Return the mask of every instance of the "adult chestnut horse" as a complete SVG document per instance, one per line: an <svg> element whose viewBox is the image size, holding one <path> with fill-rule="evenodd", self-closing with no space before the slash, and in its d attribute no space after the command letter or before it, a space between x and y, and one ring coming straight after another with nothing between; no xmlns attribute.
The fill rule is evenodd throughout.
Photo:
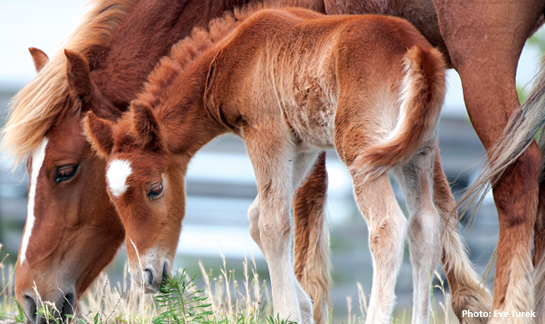
<svg viewBox="0 0 545 324"><path fill-rule="evenodd" d="M116 207L133 248L128 250L131 274L146 290L157 291L164 276L171 271L185 213L185 174L191 158L207 143L221 134L232 133L243 138L256 175L258 196L249 210L250 232L263 253L268 264L275 312L282 318L301 323L313 323L312 304L294 275L290 251L292 231L290 216L290 199L321 150L334 148L351 173L357 203L369 227L370 247L373 258L373 286L366 323L389 324L395 300L394 287L403 257L405 232L409 237L414 277L413 323L428 323L430 313L430 282L442 252L441 235L442 220L434 204L434 164L437 147L435 128L445 94L445 63L442 57L411 24L402 19L376 15L352 16L325 16L310 10L296 8L259 10L252 9L212 22L209 32L197 30L188 38L174 45L169 57L162 59L150 76L144 90L131 104L130 110L115 124L89 112L84 131L95 150L108 161L106 174L109 194ZM405 192L410 215L409 223L398 205L387 174L391 168Z"/></svg>

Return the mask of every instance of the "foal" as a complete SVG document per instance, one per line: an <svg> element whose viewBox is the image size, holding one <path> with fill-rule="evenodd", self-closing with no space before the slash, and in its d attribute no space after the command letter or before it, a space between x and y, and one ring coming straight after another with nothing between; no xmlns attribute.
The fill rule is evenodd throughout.
<svg viewBox="0 0 545 324"><path fill-rule="evenodd" d="M301 323L312 323L312 304L295 277L290 249L292 237L290 198L321 150L335 148L352 175L355 196L370 230L369 238L374 267L372 293L366 323L389 323L395 300L394 287L402 260L407 221L397 203L386 172L391 170L402 185L410 213L408 232L414 272L414 300L413 323L428 323L430 307L429 284L441 253L441 221L433 202L434 166L436 147L435 127L445 92L445 65L440 54L407 22L397 18L376 16L325 16L301 9L264 10L238 22L228 17L210 26L211 32L196 31L192 37L174 46L170 57L162 59L152 74L144 90L117 124L98 118L90 111L85 122L86 133L93 147L108 160L108 191L118 211L132 246L128 246L132 275L150 292L156 291L164 275L170 272L180 232L185 206L184 176L191 157L204 145L217 136L229 132L244 138L256 175L258 196L249 210L250 233L263 252L269 267L275 311L282 317Z"/></svg>

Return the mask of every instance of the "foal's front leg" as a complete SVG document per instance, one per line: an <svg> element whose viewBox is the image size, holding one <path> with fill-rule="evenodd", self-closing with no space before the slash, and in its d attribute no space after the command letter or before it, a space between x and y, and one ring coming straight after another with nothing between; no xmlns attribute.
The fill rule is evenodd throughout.
<svg viewBox="0 0 545 324"><path fill-rule="evenodd" d="M306 308L310 307L310 300L301 289L293 271L293 261L291 252L292 240L292 226L290 216L290 208L292 192L294 154L293 145L289 137L278 134L263 134L254 130L244 132L248 153L253 165L257 182L259 203L254 202L249 212L250 218L257 219L258 231L251 227L252 237L259 240L261 249L268 264L272 289L274 310L283 319L287 319L301 323L312 323L312 316L306 316L305 321L302 320L299 302L306 304Z"/></svg>

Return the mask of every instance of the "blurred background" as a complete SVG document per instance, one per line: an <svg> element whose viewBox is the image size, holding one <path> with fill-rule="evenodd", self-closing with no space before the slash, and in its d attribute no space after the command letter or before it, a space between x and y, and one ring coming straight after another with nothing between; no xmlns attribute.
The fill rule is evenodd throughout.
<svg viewBox="0 0 545 324"><path fill-rule="evenodd" d="M176 260L178 266L189 268L189 274L198 274L197 261L202 260L206 268L219 269L221 252L226 256L228 270L241 268L244 257L255 257L262 278L268 278L262 254L252 240L248 232L247 210L256 195L253 171L242 140L227 135L214 141L197 154L190 166L187 178L187 211ZM76 25L78 17L85 13L84 0L59 0L53 1L19 0L0 2L0 128L4 123L10 98L36 74L27 47L38 47L51 56L60 45L62 40ZM361 283L366 294L370 293L372 270L366 224L357 209L352 194L351 181L343 165L334 152L328 152L329 189L327 211L330 227L333 270L333 295L336 312L346 313L346 297L350 296L357 302L357 282ZM439 126L440 149L444 168L454 191L458 192L468 185L482 164L478 160L483 154L483 149L471 126L465 110L460 82L457 73L451 70L448 74L448 91ZM26 214L28 176L22 165L12 172L7 160L0 161L0 242L3 246L1 259L9 252L8 263L14 263L21 240ZM481 274L496 243L498 230L496 212L490 195L486 200L471 231L462 220L461 230L467 240L472 259ZM540 40L533 40L525 48L521 58L517 80L523 92L530 88L529 84L541 57ZM412 276L407 247L404 261L397 285L398 309L410 308L412 297ZM119 275L125 260L123 247L118 258L108 270L113 278ZM396 185L399 201L403 205L403 197ZM442 296L436 293L436 299L441 300Z"/></svg>

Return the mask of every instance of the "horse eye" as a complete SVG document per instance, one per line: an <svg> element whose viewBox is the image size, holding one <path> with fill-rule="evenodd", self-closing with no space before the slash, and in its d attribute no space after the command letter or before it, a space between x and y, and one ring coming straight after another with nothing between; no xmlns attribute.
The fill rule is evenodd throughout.
<svg viewBox="0 0 545 324"><path fill-rule="evenodd" d="M79 165L69 165L71 166L66 166L59 168L56 172L55 179L55 183L66 181L72 178L76 173L78 169Z"/></svg>
<svg viewBox="0 0 545 324"><path fill-rule="evenodd" d="M159 184L154 184L151 188L148 193L148 197L149 199L153 199L157 198L161 195L163 191L163 187L162 183L157 183Z"/></svg>

